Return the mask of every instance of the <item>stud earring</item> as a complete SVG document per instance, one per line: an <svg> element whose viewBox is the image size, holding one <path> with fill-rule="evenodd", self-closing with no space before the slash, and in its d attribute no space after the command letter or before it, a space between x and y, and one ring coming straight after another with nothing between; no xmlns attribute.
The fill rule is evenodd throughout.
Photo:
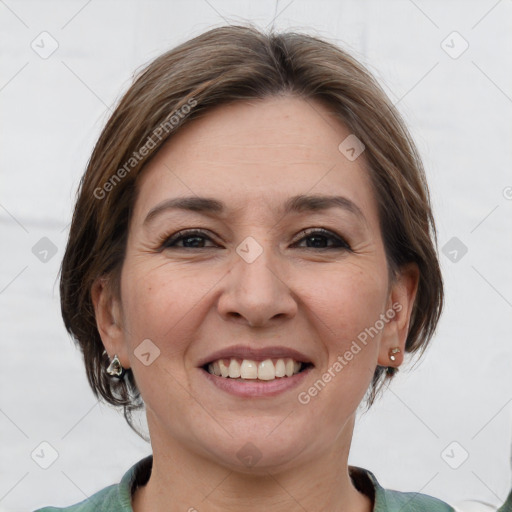
<svg viewBox="0 0 512 512"><path fill-rule="evenodd" d="M393 354L399 353L401 352L399 348L397 347L396 347L389 350L389 359L394 362L396 359L395 355Z"/></svg>
<svg viewBox="0 0 512 512"><path fill-rule="evenodd" d="M126 370L123 368L117 355L118 354L116 354L106 370L109 375L112 376L122 379Z"/></svg>

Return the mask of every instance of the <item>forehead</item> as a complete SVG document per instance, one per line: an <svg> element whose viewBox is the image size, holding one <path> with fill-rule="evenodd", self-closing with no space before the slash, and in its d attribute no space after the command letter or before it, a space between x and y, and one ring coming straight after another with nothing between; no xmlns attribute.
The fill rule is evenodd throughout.
<svg viewBox="0 0 512 512"><path fill-rule="evenodd" d="M234 211L240 211L246 208L277 209L291 196L306 194L325 194L346 196L363 210L368 220L378 215L371 185L363 154L353 162L340 152L339 145L351 134L350 130L319 102L292 97L275 97L248 102L238 102L216 107L183 127L162 147L142 172L134 218L143 216L158 203L170 198L197 195L217 198Z"/></svg>

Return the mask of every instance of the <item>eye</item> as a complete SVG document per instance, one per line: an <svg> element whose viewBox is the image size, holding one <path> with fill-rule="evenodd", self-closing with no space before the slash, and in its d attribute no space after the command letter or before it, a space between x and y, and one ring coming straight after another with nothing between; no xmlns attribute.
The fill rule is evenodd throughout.
<svg viewBox="0 0 512 512"><path fill-rule="evenodd" d="M160 249L165 249L174 247L183 248L205 248L204 244L204 240L211 240L211 238L206 235L204 231L191 229L189 230L181 231L171 236L164 236L161 241ZM184 245L179 247L177 244L183 241Z"/></svg>
<svg viewBox="0 0 512 512"><path fill-rule="evenodd" d="M298 241L307 240L313 240L313 244L306 247L306 248L319 249L321 250L326 249L340 249L351 250L350 245L341 237L329 231L322 228L312 228L301 231L301 235L306 235ZM332 241L334 245L328 246L324 244L329 241Z"/></svg>
<svg viewBox="0 0 512 512"><path fill-rule="evenodd" d="M303 236L294 246L305 240L312 240L313 243L304 248L323 250L328 249L351 250L350 245L341 237L323 228L313 228L300 231ZM181 248L189 249L194 248L200 249L209 247L204 245L206 240L213 241L204 231L196 229L189 230L181 231L171 236L163 236L160 242L160 249ZM183 245L177 245L183 241ZM328 245L329 241L333 244Z"/></svg>

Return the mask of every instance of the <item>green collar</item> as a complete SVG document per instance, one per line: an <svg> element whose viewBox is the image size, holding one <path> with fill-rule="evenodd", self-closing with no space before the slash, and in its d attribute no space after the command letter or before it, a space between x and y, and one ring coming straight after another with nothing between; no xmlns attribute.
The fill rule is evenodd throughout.
<svg viewBox="0 0 512 512"><path fill-rule="evenodd" d="M505 502L497 511L498 512L512 512L512 490L511 490Z"/></svg>
<svg viewBox="0 0 512 512"><path fill-rule="evenodd" d="M405 493L384 489L379 483L373 473L363 468L349 465L349 473L355 487L374 501L373 512L395 512L407 510L413 512L454 512L453 508L438 499L417 493ZM131 501L132 496L137 486L143 486L148 482L151 472L153 460L153 456L149 455L135 464L126 472L117 488L118 492L118 501L123 512L133 512Z"/></svg>

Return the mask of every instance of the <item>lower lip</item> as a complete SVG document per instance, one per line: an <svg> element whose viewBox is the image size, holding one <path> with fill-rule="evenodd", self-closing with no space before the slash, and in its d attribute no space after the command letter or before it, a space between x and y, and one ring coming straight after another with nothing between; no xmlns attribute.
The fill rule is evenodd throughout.
<svg viewBox="0 0 512 512"><path fill-rule="evenodd" d="M250 397L271 397L290 390L298 386L306 377L312 368L310 367L290 377L281 377L270 381L250 380L242 380L220 377L212 374L201 368L201 372L205 375L207 379L220 389L230 394L245 398Z"/></svg>

